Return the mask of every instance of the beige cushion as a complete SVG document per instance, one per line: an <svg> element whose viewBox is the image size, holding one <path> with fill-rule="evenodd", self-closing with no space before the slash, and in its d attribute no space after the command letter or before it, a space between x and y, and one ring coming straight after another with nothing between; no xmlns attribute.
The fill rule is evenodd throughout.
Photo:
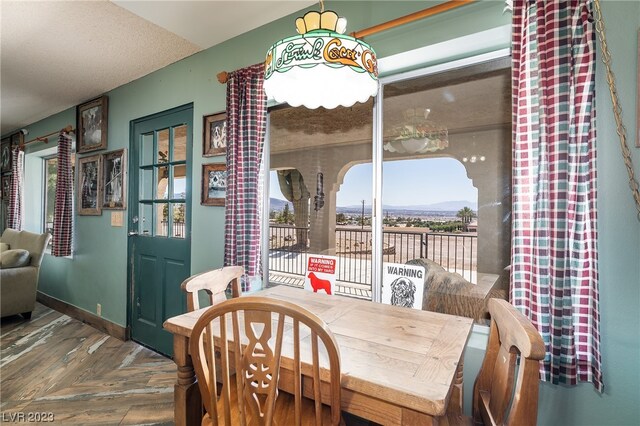
<svg viewBox="0 0 640 426"><path fill-rule="evenodd" d="M9 244L0 242L0 253L10 249L10 248Z"/></svg>
<svg viewBox="0 0 640 426"><path fill-rule="evenodd" d="M22 267L28 265L30 260L30 255L27 250L19 249L12 250L8 250L4 251L0 254L0 268L4 269Z"/></svg>

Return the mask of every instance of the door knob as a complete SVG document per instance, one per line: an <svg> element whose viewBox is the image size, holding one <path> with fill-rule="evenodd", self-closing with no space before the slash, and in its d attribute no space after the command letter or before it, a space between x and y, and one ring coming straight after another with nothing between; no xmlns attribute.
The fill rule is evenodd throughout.
<svg viewBox="0 0 640 426"><path fill-rule="evenodd" d="M140 234L136 231L129 231L127 235L130 237L131 236L136 236Z"/></svg>

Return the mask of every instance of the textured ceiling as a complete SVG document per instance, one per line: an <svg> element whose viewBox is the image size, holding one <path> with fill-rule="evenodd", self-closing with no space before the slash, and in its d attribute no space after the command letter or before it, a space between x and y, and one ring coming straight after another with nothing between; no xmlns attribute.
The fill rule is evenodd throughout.
<svg viewBox="0 0 640 426"><path fill-rule="evenodd" d="M149 1L111 0L116 4L188 40L205 49L299 10L318 2L307 0L273 1L269 0L251 1L244 0L224 1ZM294 25L292 21L290 30L294 31Z"/></svg>
<svg viewBox="0 0 640 426"><path fill-rule="evenodd" d="M134 1L22 1L2 0L0 4L1 112L1 133L4 134L81 103L218 43L312 4L310 1L252 1Z"/></svg>
<svg viewBox="0 0 640 426"><path fill-rule="evenodd" d="M2 1L1 57L2 121L2 133L26 125L89 99L199 51L198 46L107 1L87 2L78 1L38 2Z"/></svg>

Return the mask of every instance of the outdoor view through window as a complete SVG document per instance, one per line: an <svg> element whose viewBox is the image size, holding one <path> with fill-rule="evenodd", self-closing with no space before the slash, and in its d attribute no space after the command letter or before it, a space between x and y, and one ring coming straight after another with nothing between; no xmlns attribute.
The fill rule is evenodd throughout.
<svg viewBox="0 0 640 426"><path fill-rule="evenodd" d="M335 109L277 108L270 112L269 265L269 285L292 285L327 292L324 281L330 277L332 293L367 299L372 299L372 285L382 285L382 301L386 292L393 292L390 303L472 317L481 322L486 317L485 304L488 297L506 297L510 245L511 163L511 131L509 58L458 69L392 82L383 86L382 226L381 259L384 273L380 283L372 283L372 209L373 177L372 150L373 102ZM406 263L423 268L418 281L402 283L402 292L386 281L386 271L393 272L392 265ZM333 276L313 273L312 263L329 258L325 263L335 265Z"/></svg>

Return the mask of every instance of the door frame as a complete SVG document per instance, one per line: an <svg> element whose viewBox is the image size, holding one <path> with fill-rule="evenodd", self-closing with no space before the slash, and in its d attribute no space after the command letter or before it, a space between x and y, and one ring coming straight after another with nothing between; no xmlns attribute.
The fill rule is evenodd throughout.
<svg viewBox="0 0 640 426"><path fill-rule="evenodd" d="M141 117L135 119L130 121L129 130L129 136L128 187L128 200L129 206L127 214L127 295L127 307L126 312L128 336L131 340L133 336L133 316L134 288L133 284L134 278L134 272L133 268L134 256L131 256L132 248L132 242L128 235L131 230L131 226L133 219L133 206L138 194L134 194L132 182L138 179L137 170L138 165L131 161L132 157L131 153L135 135L134 131L137 124L145 121L159 118L163 116L188 110L194 111L194 104L191 102L166 110ZM186 174L187 178L185 209L185 221L187 224L189 244L187 246L187 254L189 261L189 269L191 269L191 260L192 206L193 183L192 179L193 161L193 136L194 132L193 125L194 121L192 116L191 133L192 131L192 144L187 144L186 150ZM136 184L135 189L139 188Z"/></svg>

